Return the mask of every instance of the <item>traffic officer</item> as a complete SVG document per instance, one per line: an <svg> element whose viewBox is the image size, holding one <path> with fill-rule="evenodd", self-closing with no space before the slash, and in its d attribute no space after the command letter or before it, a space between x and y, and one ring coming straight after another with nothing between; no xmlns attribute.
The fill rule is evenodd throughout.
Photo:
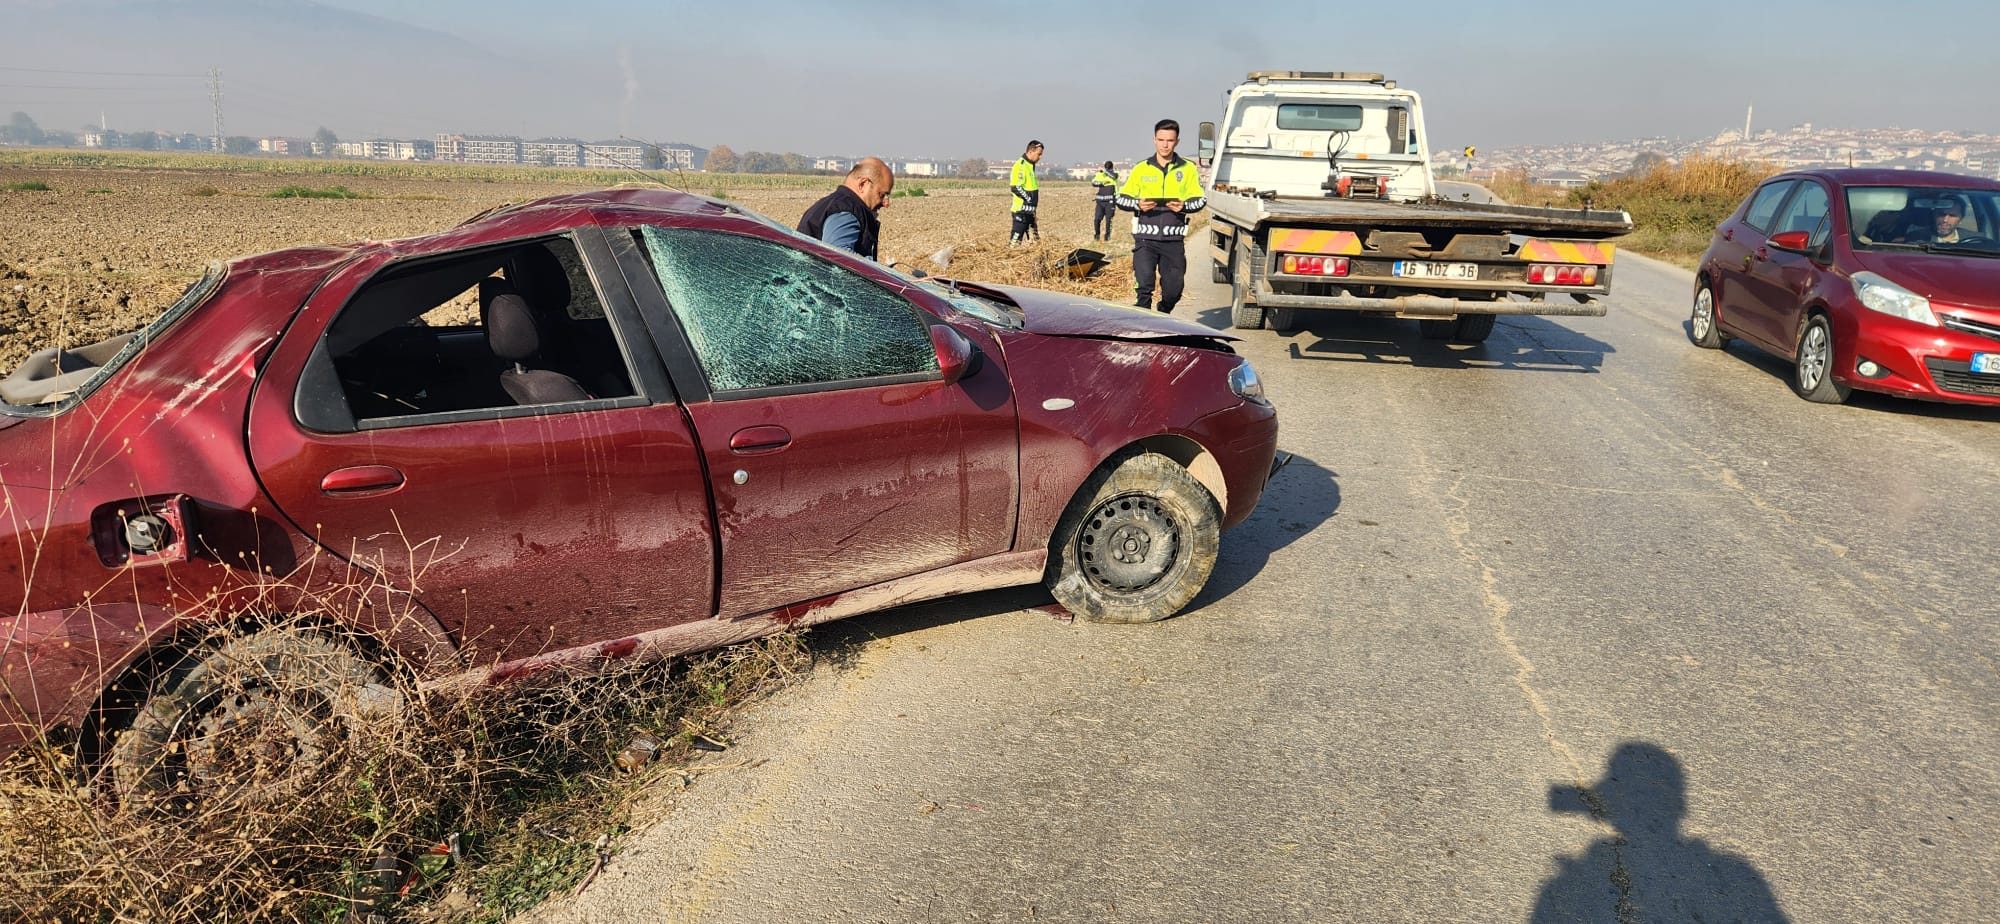
<svg viewBox="0 0 2000 924"><path fill-rule="evenodd" d="M1182 295L1186 263L1184 244L1187 232L1187 216L1206 207L1196 166L1176 153L1180 129L1176 120L1164 119L1156 123L1154 134L1155 154L1133 167L1115 199L1119 209L1134 212L1133 226L1134 242L1133 260L1137 308L1151 308L1154 289L1154 273L1157 268L1160 297L1159 311L1169 314Z"/></svg>
<svg viewBox="0 0 2000 924"><path fill-rule="evenodd" d="M1115 202L1118 178L1111 161L1106 161L1101 169L1090 181L1095 193L1095 209L1093 219L1093 240L1110 241L1112 232L1116 206Z"/></svg>
<svg viewBox="0 0 2000 924"><path fill-rule="evenodd" d="M1035 170L1043 154L1043 144L1037 140L1030 140L1022 157L1013 166L1010 177L1012 222L1010 236L1010 246L1023 242L1031 232L1039 240L1037 217L1039 185Z"/></svg>

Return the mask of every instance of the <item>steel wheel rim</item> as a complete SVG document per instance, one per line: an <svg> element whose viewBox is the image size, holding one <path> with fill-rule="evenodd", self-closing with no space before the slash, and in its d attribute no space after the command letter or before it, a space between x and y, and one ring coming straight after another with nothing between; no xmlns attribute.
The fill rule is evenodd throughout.
<svg viewBox="0 0 2000 924"><path fill-rule="evenodd" d="M1091 511L1076 539L1076 554L1088 581L1100 588L1115 593L1136 593L1158 585L1173 569L1178 560L1181 543L1181 529L1156 498L1139 493L1112 498Z"/></svg>
<svg viewBox="0 0 2000 924"><path fill-rule="evenodd" d="M1697 339L1707 337L1713 328L1713 305L1711 292L1705 288L1698 292L1693 307L1692 320L1693 332Z"/></svg>
<svg viewBox="0 0 2000 924"><path fill-rule="evenodd" d="M1809 392L1818 387L1828 364L1828 338L1823 325L1815 323L1808 327L1798 362L1798 371L1801 387Z"/></svg>

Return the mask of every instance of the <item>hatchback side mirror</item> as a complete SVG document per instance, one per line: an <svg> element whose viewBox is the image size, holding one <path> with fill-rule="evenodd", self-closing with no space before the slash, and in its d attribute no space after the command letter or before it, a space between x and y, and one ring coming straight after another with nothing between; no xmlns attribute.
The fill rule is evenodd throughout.
<svg viewBox="0 0 2000 924"><path fill-rule="evenodd" d="M1809 240L1810 233L1806 231L1786 231L1772 236L1768 242L1769 246L1782 250L1804 253Z"/></svg>
<svg viewBox="0 0 2000 924"><path fill-rule="evenodd" d="M947 325L935 324L929 327L929 336L937 355L940 370L945 384L953 384L976 373L983 358L977 347L959 331Z"/></svg>

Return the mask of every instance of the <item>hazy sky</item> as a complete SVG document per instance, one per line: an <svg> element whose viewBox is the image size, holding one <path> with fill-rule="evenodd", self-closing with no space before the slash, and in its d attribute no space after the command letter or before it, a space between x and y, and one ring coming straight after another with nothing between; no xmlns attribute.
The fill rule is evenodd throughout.
<svg viewBox="0 0 2000 924"><path fill-rule="evenodd" d="M1575 3L1127 2L1093 5L1028 0L869 2L567 0L561 3L502 0L0 0L0 35L15 37L0 60L0 114L22 109L47 128L73 129L104 116L114 128L209 131L208 69L221 68L227 134L304 136L325 125L343 138L424 137L442 131L604 139L617 136L812 154L1012 158L1030 136L1046 141L1052 163L1144 157L1154 119L1217 119L1222 92L1253 68L1378 70L1423 93L1433 148L1707 135L1743 124L1745 105L1755 103L1757 127L1818 125L2000 131L2000 2L1878 3L1788 0Z"/></svg>

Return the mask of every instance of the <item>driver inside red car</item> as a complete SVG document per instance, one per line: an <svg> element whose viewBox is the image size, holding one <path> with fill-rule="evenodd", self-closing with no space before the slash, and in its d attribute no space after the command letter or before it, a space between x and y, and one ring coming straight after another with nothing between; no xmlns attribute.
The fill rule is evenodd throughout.
<svg viewBox="0 0 2000 924"><path fill-rule="evenodd" d="M1913 244L1931 244L1953 246L1984 239L1973 233L1959 230L1965 214L1965 202L1954 195L1938 201L1932 208L1930 227L1916 226L1911 228L1904 238L1905 242Z"/></svg>

